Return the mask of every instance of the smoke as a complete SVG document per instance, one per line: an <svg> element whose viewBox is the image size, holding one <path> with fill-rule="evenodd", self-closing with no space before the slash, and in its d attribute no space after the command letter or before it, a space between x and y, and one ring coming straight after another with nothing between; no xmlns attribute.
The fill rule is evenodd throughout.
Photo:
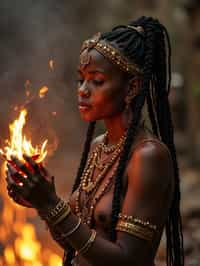
<svg viewBox="0 0 200 266"><path fill-rule="evenodd" d="M56 176L60 176L60 180L64 180L66 176L73 176L79 160L79 149L82 139L80 137L81 131L76 129L80 123L76 109L75 68L80 42L77 32L80 28L77 23L78 17L76 6L71 4L67 1L41 0L23 0L19 1L9 0L1 0L0 5L0 34L1 38L0 47L0 95L1 99L0 110L0 130L1 128L0 143L2 148L4 138L8 138L8 124L19 116L19 109L15 108L25 104L28 111L28 119L26 129L36 142L41 142L45 137L49 139L49 146L51 150L57 147L57 151L55 151L49 162L53 171ZM43 99L38 98L38 90L45 85L50 89ZM27 84L28 79L30 97L26 96ZM51 69L49 63L52 59L55 67Z"/></svg>

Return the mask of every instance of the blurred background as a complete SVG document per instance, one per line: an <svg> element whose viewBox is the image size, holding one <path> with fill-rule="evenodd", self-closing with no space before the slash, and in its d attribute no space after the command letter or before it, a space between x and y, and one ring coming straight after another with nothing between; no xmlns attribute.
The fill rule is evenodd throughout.
<svg viewBox="0 0 200 266"><path fill-rule="evenodd" d="M200 229L199 224L200 218L200 121L200 0L103 0L99 1L79 0L75 1L53 0L0 0L0 7L0 147L5 147L5 139L9 138L9 124L18 118L23 106L28 110L24 131L36 145L48 138L48 156L46 163L49 170L55 177L58 193L63 197L67 198L77 170L84 141L87 124L81 121L78 112L76 98L76 67L79 55L79 51L82 41L99 31L106 31L118 24L123 24L142 15L157 17L168 29L171 38L172 48L172 85L170 100L175 128L175 142L177 148L181 179L183 227L185 240L185 249L186 265L195 266L200 265ZM61 266L62 251L50 237L44 225L32 210L26 210L17 206L7 198L3 173L0 179L0 266ZM165 265L165 241L164 236L157 255L157 266Z"/></svg>

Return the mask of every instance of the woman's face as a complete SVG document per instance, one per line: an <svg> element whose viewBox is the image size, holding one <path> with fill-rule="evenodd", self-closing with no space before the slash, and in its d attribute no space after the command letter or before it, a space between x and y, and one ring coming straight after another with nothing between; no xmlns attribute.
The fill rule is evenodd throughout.
<svg viewBox="0 0 200 266"><path fill-rule="evenodd" d="M88 52L86 49L81 55L81 57L86 58L86 63L82 62L83 60L79 63L78 70L78 86L77 90L78 96L78 104L80 113L83 120L88 121L92 121L104 119L108 119L114 116L118 115L123 111L124 107L124 101L126 89L128 85L128 80L127 75L110 62L102 55L94 49L93 49Z"/></svg>

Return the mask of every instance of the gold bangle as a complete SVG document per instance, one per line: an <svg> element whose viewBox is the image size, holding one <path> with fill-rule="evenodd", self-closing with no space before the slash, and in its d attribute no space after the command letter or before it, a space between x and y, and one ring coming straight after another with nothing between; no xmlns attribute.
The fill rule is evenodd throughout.
<svg viewBox="0 0 200 266"><path fill-rule="evenodd" d="M155 232L149 229L144 227L137 224L130 223L126 222L120 220L117 224L116 229L116 230L120 231L125 232L132 235L137 237L148 241L152 241L154 239L155 233Z"/></svg>
<svg viewBox="0 0 200 266"><path fill-rule="evenodd" d="M65 233L61 234L60 239L64 240L66 238L70 236L75 232L77 231L81 224L81 220L79 217L77 224L73 227L75 228L73 228L69 231Z"/></svg>
<svg viewBox="0 0 200 266"><path fill-rule="evenodd" d="M51 209L49 213L47 213L45 219L48 221L57 216L59 216L60 213L66 208L67 204L66 202L61 199L59 201L54 208Z"/></svg>
<svg viewBox="0 0 200 266"><path fill-rule="evenodd" d="M118 214L119 219L126 222L130 222L131 223L140 225L148 228L152 230L157 231L157 226L153 224L152 224L148 221L144 221L138 218L135 218L135 217L120 213L119 212L119 216Z"/></svg>
<svg viewBox="0 0 200 266"><path fill-rule="evenodd" d="M78 250L78 254L82 255L86 253L89 249L95 240L97 232L96 234L96 232L93 228L92 231L91 235L84 245Z"/></svg>
<svg viewBox="0 0 200 266"><path fill-rule="evenodd" d="M54 226L61 222L63 220L71 213L71 209L69 205L67 205L62 213L57 217L52 219L52 221L50 221L51 225Z"/></svg>

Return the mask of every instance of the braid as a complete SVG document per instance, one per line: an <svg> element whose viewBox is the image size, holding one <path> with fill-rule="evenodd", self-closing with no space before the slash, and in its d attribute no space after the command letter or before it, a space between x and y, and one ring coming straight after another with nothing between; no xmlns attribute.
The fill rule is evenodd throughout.
<svg viewBox="0 0 200 266"><path fill-rule="evenodd" d="M95 126L96 122L91 122L88 127L86 138L83 151L81 158L80 165L78 169L77 174L74 185L73 184L72 192L74 192L78 187L80 183L80 181L84 168L85 167L89 152L93 135L94 134ZM67 249L67 258L64 265L62 266L70 266L71 264L71 260L73 259L74 255L75 252L73 248L69 245Z"/></svg>
<svg viewBox="0 0 200 266"><path fill-rule="evenodd" d="M73 186L72 192L74 192L77 188L80 182L80 179L82 175L84 169L88 156L90 148L92 138L94 133L95 127L96 122L91 122L88 127L86 139L84 146L83 153L82 153L80 165L78 169L77 174L74 185Z"/></svg>
<svg viewBox="0 0 200 266"><path fill-rule="evenodd" d="M180 190L179 171L177 163L176 152L174 142L174 137L172 121L168 98L167 96L170 90L170 86L171 74L170 75L171 67L170 60L171 54L171 50L168 33L166 29L162 26L162 31L158 32L160 36L158 44L160 48L158 52L157 69L157 82L156 86L157 98L157 116L159 124L160 133L162 140L168 147L171 153L174 171L174 179L175 183L174 196L166 225L167 245L168 265L184 265L183 242L182 227L180 211ZM167 37L168 45L168 68L167 70L166 62L165 35ZM169 72L168 75L168 82L167 79L167 71Z"/></svg>
<svg viewBox="0 0 200 266"><path fill-rule="evenodd" d="M122 190L122 178L129 156L131 146L137 133L138 126L140 121L142 108L144 105L146 95L149 88L152 70L153 64L153 53L154 53L153 49L154 35L150 27L146 27L145 49L147 52L144 57L145 63L143 69L143 82L141 91L139 95L133 99L131 104L132 112L134 113L134 117L128 130L124 147L124 149L120 158L119 163L116 174L114 192L112 207L112 218L110 232L110 237L113 242L116 237L116 233L115 229L118 218L118 216L120 209L120 197Z"/></svg>
<svg viewBox="0 0 200 266"><path fill-rule="evenodd" d="M116 237L115 227L117 222L118 216L120 209L120 197L122 190L122 178L129 156L131 144L133 143L137 130L141 115L141 111L145 101L147 101L148 111L154 134L161 137L161 139L168 147L171 153L174 171L175 187L174 196L170 211L166 223L167 247L167 266L184 266L183 247L183 241L181 220L180 211L180 193L179 174L173 137L173 129L171 116L168 99L167 97L170 89L171 73L171 66L170 62L171 56L171 50L169 38L166 28L153 18L142 17L136 21L131 22L130 25L135 26L142 26L145 32L142 34L132 30L123 25L115 27L111 33L106 33L102 35L102 39L113 42L129 60L141 66L143 70L142 89L140 94L132 100L131 106L134 117L128 130L124 147L116 174L112 210L112 219L110 231L110 237L113 242ZM166 54L165 39L167 39L168 47L168 58Z"/></svg>

